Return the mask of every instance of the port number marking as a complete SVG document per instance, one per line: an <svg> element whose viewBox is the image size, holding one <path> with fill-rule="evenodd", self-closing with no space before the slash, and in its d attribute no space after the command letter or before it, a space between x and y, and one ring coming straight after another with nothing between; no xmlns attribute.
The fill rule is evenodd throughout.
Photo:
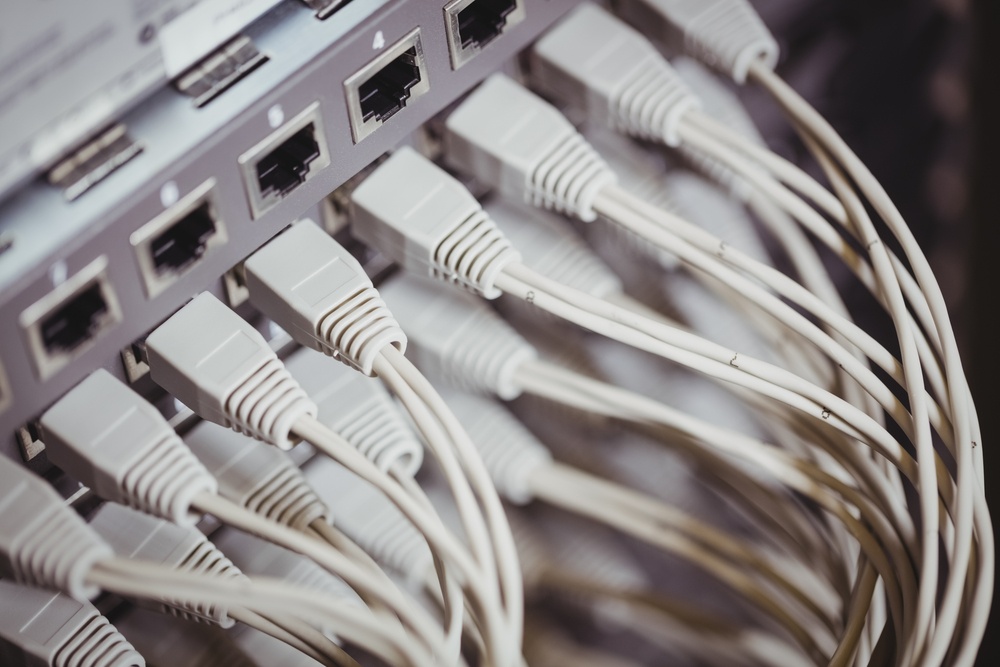
<svg viewBox="0 0 1000 667"><path fill-rule="evenodd" d="M372 42L372 46L373 50L378 50L382 49L385 45L385 38L382 30L378 30L375 35Z"/></svg>
<svg viewBox="0 0 1000 667"><path fill-rule="evenodd" d="M275 104L267 110L267 118L269 125L272 129L276 129L283 123L285 118L283 109L280 104Z"/></svg>
<svg viewBox="0 0 1000 667"><path fill-rule="evenodd" d="M169 207L178 201L179 197L179 189L175 181L168 181L161 186L160 193L160 200L163 207Z"/></svg>

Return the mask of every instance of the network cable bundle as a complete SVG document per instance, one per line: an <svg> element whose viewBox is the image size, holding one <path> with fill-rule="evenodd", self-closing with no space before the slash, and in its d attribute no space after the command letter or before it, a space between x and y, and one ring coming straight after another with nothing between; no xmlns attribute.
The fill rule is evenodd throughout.
<svg viewBox="0 0 1000 667"><path fill-rule="evenodd" d="M0 660L3 666L282 665L769 665L973 665L993 600L994 554L978 419L942 291L903 217L878 181L829 123L777 75L778 44L747 0L406 0L166 0L87 10L2 9L2 26L20 33L0 49L0 115L10 115L0 153ZM769 150L733 91L761 89L796 131L823 179ZM855 324L840 274L868 292L895 334L887 339Z"/></svg>

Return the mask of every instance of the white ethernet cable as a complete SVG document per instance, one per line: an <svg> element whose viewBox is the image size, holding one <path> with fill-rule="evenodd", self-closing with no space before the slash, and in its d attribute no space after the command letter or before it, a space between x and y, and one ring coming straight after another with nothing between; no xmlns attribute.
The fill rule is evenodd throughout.
<svg viewBox="0 0 1000 667"><path fill-rule="evenodd" d="M104 504L92 518L89 524L114 550L122 558L142 560L182 571L244 581L244 574L196 528L189 526L180 526L109 501ZM190 605L183 601L166 598L160 601L143 601L144 605L153 610L174 615L187 620L215 623L224 628L232 627L236 622L225 605Z"/></svg>
<svg viewBox="0 0 1000 667"><path fill-rule="evenodd" d="M635 112L652 108L644 104L647 96L661 94L666 85L639 93L621 82L631 80L632 72L656 69L674 92L678 84L673 70L655 52L654 48L633 31L595 6L584 6L538 43L533 52L536 80L551 93L585 108L589 115L600 119L610 111L609 123L629 133L658 139L675 146L686 143L730 164L742 165L738 158L720 150L706 132L716 130L732 140L733 132L708 121L675 100L682 97L679 93L662 102L654 115L652 126ZM777 48L772 39L766 49L749 49L750 60L736 64L729 49L745 43L766 44L768 33L747 3L724 0L706 4L705 13L696 18L695 7L671 2L627 3L623 10L647 30L658 34L664 25L669 29L665 41L676 41L676 34L685 34L684 47L717 67L721 65L740 83L750 69L771 69ZM920 360L911 331L909 317L900 300L887 296L890 311L903 339L903 375L894 375L912 397L913 425L912 433L921 461L933 460L928 410L938 410L924 399ZM929 567L923 573L920 626L929 622L936 557L937 543L925 539L923 553ZM810 181L764 150L753 150L753 142L743 141L739 145L787 177L791 173L796 184ZM923 521L936 526L936 501L929 490L934 487L930 471L921 476ZM776 196L782 194L758 166L745 165L737 170L754 185ZM811 286L819 288L818 295L833 306L832 314L842 316L847 314L827 281L816 280L816 272L807 272ZM595 30L612 44L598 62L579 48ZM805 224L812 221L812 229L823 228L823 221L801 207L788 209ZM711 22L720 12L753 19L741 25L738 21L723 28ZM806 190L828 210L837 208L830 195L819 187ZM898 290L893 280L888 283L889 295ZM943 400L942 382L932 380ZM884 285L888 272L884 268L878 272ZM826 237L827 242L837 250L837 240ZM940 433L943 424L939 418L934 425ZM644 54L642 61L634 55L638 51Z"/></svg>
<svg viewBox="0 0 1000 667"><path fill-rule="evenodd" d="M285 366L318 406L318 419L343 437L385 473L394 472L413 477L423 463L423 447L383 384L377 380L357 372L309 349L295 352L284 360Z"/></svg>
<svg viewBox="0 0 1000 667"><path fill-rule="evenodd" d="M474 447L433 387L400 352L406 339L357 261L313 222L305 221L291 226L244 262L251 302L307 346L338 356L365 373L377 375L402 402L437 459L451 487L474 558L490 579L488 589L479 591L492 597L480 600L480 611L498 605L504 610L507 639L499 642L499 619L491 619L486 641L501 666L512 662L523 631L523 603L515 550L500 500ZM499 236L488 224L486 237L477 236L478 221L466 219L467 226L448 242L460 248L471 241L490 258L509 254L490 240ZM314 419L300 420L299 434L323 441L331 433ZM490 261L466 269L491 274ZM476 584L465 564L466 572L460 579L464 585ZM398 233L394 240L409 244L407 236ZM400 245L400 252L412 252ZM423 233L433 234L433 230L419 230Z"/></svg>
<svg viewBox="0 0 1000 667"><path fill-rule="evenodd" d="M375 216L359 216L355 214L355 224L368 225L369 233L374 234L371 228L379 223L379 219ZM366 184L362 184L360 188L354 192L355 203L356 207L361 208L358 204L359 198L367 196L363 189ZM414 169L419 166L419 163L413 164L417 157L415 156L407 156L411 159L406 160L411 164L406 165L405 171L412 174ZM887 567L886 561L882 558L880 568L884 576L894 576L892 569ZM901 569L905 572L905 567L903 564L908 561L904 555L900 561L900 555L898 551L894 551L895 558L898 562ZM898 595L895 595L893 601L893 607L896 612L896 618L899 619L900 604ZM428 267L427 263L417 265L418 269L424 273L433 275L433 271ZM838 516L843 520L850 522L852 521L850 517L842 512L838 512ZM381 166L382 168L391 163L395 156ZM857 526L852 526L856 531L861 529ZM871 549L871 543L869 542L866 547ZM377 187L372 192L378 192ZM403 261L398 256L397 261ZM403 165L407 162L401 162Z"/></svg>
<svg viewBox="0 0 1000 667"><path fill-rule="evenodd" d="M15 584L9 581L0 580L0 662L7 667L61 667L72 664L77 667L145 667L145 660L118 630L89 602L76 600L62 593Z"/></svg>
<svg viewBox="0 0 1000 667"><path fill-rule="evenodd" d="M751 180L752 185L777 198L802 224L806 225L837 253L842 254L850 267L859 273L859 278L880 298L866 263L858 258L821 216L788 192L779 192L781 186L760 167L754 166L733 152L702 140L706 124L754 151L754 158L777 164L799 176L795 182L812 180L766 150L697 112L696 105L683 101L695 97L670 66L641 35L598 7L588 4L582 6L538 43L533 50L534 80L551 94L626 133L660 140L675 147L688 140L693 148L707 152L716 159L723 159L731 166L742 166L740 173ZM645 68L654 68L674 88L685 92L670 97L652 116L653 124L642 120L642 112L649 112L646 97L657 92L655 87L640 94L621 83ZM843 319L846 312L830 285L817 276L819 272L806 266L805 274L823 301L829 302L833 310L827 314ZM597 60L589 49L581 49L593 33L609 41L612 56L603 53ZM835 197L817 186L811 194L829 210L838 211L843 219L843 208ZM712 253L712 244L706 244L703 249ZM785 224L784 237L790 233Z"/></svg>
<svg viewBox="0 0 1000 667"><path fill-rule="evenodd" d="M484 210L514 246L520 250L523 264L536 270L545 272L549 277L599 298L609 298L622 293L624 288L619 278L586 244L564 218L505 199L494 198L484 206Z"/></svg>
<svg viewBox="0 0 1000 667"><path fill-rule="evenodd" d="M516 398L525 389L551 399L566 402L589 411L625 419L649 420L680 432L773 471L785 468L785 453L774 459L770 453L757 460L758 453L774 449L745 436L710 425L632 393L620 390L540 361L533 347L492 311L469 295L456 290L441 289L428 281L396 275L383 285L381 293L410 334L411 350L417 363L456 386L495 395L504 400ZM898 502L884 492L875 475L864 476L865 459L848 450L846 462L861 475L862 488L879 500L908 545L913 533L912 523ZM796 461L792 466L819 481L826 476L805 461ZM588 397L603 394L596 402Z"/></svg>
<svg viewBox="0 0 1000 667"><path fill-rule="evenodd" d="M173 570L160 565L117 558L110 547L43 480L4 457L0 457L0 488L4 491L0 506L0 574L17 582L61 591L80 601L94 597L101 589L128 597L183 599L188 604L243 606L253 610L301 615L309 614L326 622L366 650L388 661L426 666L435 664L421 646L411 646L392 630L350 613L341 605L310 592L279 582L260 580L249 583Z"/></svg>
<svg viewBox="0 0 1000 667"><path fill-rule="evenodd" d="M286 454L274 447L249 439L234 431L206 421L199 424L185 435L184 442L218 482L219 495L267 519L306 532L314 521L332 521L332 512L321 500Z"/></svg>
<svg viewBox="0 0 1000 667"><path fill-rule="evenodd" d="M983 482L979 427L945 303L929 265L901 215L878 181L830 125L774 73L774 58L752 59L747 69L748 78L763 86L785 109L837 188L838 201L826 210L850 230L856 224L885 289L887 304L900 334L904 360L913 372L920 368L911 325L899 294L900 285L930 337L935 339L944 362L948 385L949 411L955 423L956 484L962 497L955 521L956 547L938 622L925 654L919 639L906 645L906 654L914 654L927 664L939 664L953 642L965 585L964 573L974 538L973 525L981 537L990 533L988 513L980 488ZM978 573L966 632L958 633L956 664L971 664L985 628L991 597L994 557L992 539L980 539L976 541L982 567ZM842 166L900 243L913 275L880 243L854 190L839 174L834 162ZM676 3L659 0L644 0L630 4L644 6L641 24L645 27L656 21L674 31L684 26L684 18L676 13ZM776 176L821 203L825 191L793 167L765 157L763 162ZM713 62L735 41L718 26L705 25L711 36L711 47L691 55ZM724 9L740 5L741 12L753 12L747 3L734 0L716 0L713 4ZM927 620L927 606L933 603L931 591L922 604L922 618ZM743 148L756 157L760 157L753 148ZM850 217L844 215L843 207L850 209Z"/></svg>
<svg viewBox="0 0 1000 667"><path fill-rule="evenodd" d="M452 534L445 531L438 517L414 500L413 496L340 437L314 418L315 408L257 331L213 296L204 292L177 312L146 339L152 377L183 402L205 409L204 417L268 439L273 445L290 445L293 437L306 439L386 494L456 569L456 579L474 594L479 610L490 625L491 648L498 652L499 664L505 664L504 651L515 651L510 630L496 614L500 604L499 592L489 586L495 568L482 568ZM290 532L251 515L233 513L236 507L222 507L218 497L199 496L200 508L228 523L232 521L257 533L266 528L276 537L280 532L283 545L305 554L344 577L361 594L382 601L416 632L416 639L436 645L439 633L409 600L371 578L371 574L329 548L317 549L322 544L298 533ZM244 388L248 385L266 389L250 393ZM489 550L487 537L480 535L480 542ZM278 237L289 239L294 227ZM459 484L465 477L452 469ZM254 520L254 528L242 522ZM358 280L367 280L362 271Z"/></svg>
<svg viewBox="0 0 1000 667"><path fill-rule="evenodd" d="M320 592L329 598L342 599L346 604L358 606L358 613L365 613L365 607L361 600L351 588L318 566L312 561L286 549L239 531L224 529L212 537L217 546L232 557L233 561L244 572L251 576L264 576L283 580L297 586ZM318 659L329 656L336 665L358 664L348 654L338 647L339 641L335 636L329 636L298 619L286 617L269 619L289 634L298 638L312 650L303 652Z"/></svg>
<svg viewBox="0 0 1000 667"><path fill-rule="evenodd" d="M521 253L523 264L555 280L598 298L607 300L640 314L675 324L659 312L627 294L620 278L594 253L580 236L574 232L567 221L555 215L496 197L484 209L500 230Z"/></svg>
<svg viewBox="0 0 1000 667"><path fill-rule="evenodd" d="M212 514L222 521L266 537L306 555L365 594L389 607L416 630L420 639L434 644L434 631L416 610L414 603L366 569L315 539L254 513L245 507L216 495L217 483L176 435L163 417L137 394L104 370L98 370L79 384L44 414L41 423L54 461L73 462L72 474L95 489L95 483L107 479L124 481L116 485L103 484L112 496L168 519L178 517L188 525L196 514ZM257 342L264 347L249 349L262 352L266 368L272 358L280 366L261 336L248 326L238 333L252 332L260 339L227 337L242 361L247 362L247 342ZM269 386L279 387L298 402L305 396L287 377ZM132 449L145 452L150 443L155 443L158 456L147 462L129 455ZM160 460L170 463L182 460L181 474L169 475L176 466L156 466ZM206 364L198 369L205 373L217 371L219 367ZM273 400L272 396L265 395L257 400ZM109 422L120 428L107 429ZM170 508L170 512L158 511L162 507ZM216 301L221 308L241 320Z"/></svg>
<svg viewBox="0 0 1000 667"><path fill-rule="evenodd" d="M499 281L515 294L600 333L695 368L708 375L751 388L795 408L854 437L860 437L896 462L907 460L899 444L870 417L843 400L787 372L597 300L531 272L509 256L488 274L474 271L453 279L469 284L478 280L480 293L497 289ZM380 165L352 194L352 228L358 236L382 250L407 269L427 276L455 271L435 259L443 251L437 243L464 224L464 220L481 213L478 203L460 184L443 171L411 150L402 149ZM498 168L524 172L567 137L581 139L556 111L505 78L494 76L463 103L448 119L449 132L454 118L463 137L452 141L465 147L457 151L472 161L467 167L486 166L477 176L488 181ZM496 123L481 124L490 112L482 107L484 103L495 104L497 96L534 110L536 119L559 125L564 131L548 134L544 146L532 130L524 136L501 132L512 142L495 144L492 134L478 132ZM903 424L905 411L890 391L838 345L830 351L859 375L866 378ZM820 341L833 341L803 317L765 291L775 306L807 329ZM424 254L418 257L412 249L406 256L400 255L392 241L384 241L403 234L424 246ZM471 250L453 259L458 269L472 269L479 258L474 245ZM522 175L520 194L531 198L534 186L525 189L528 177ZM504 119L494 118L497 123L515 122L518 128L532 128L505 114ZM598 189L590 195L598 196L605 180L588 181ZM571 190L579 194L591 188L575 186ZM425 229L436 229L436 236L424 236ZM439 217L442 211L449 216L448 225ZM530 158L517 153L521 148L531 153ZM426 196L428 190L438 193L433 199ZM485 149L472 141L487 142ZM557 191L564 187L553 179ZM574 195L577 207L582 200Z"/></svg>
<svg viewBox="0 0 1000 667"><path fill-rule="evenodd" d="M738 265L784 296L790 296L846 336L889 373L912 389L919 382L900 370L898 361L865 332L835 313L804 288L769 267L754 262L705 233L664 212L630 200L630 208L615 199L623 193L611 187L612 196L601 194L607 183L591 158L577 171L573 171L574 160L561 147L565 141L579 149L582 140L557 111L501 75L494 75L453 112L446 123L445 144L450 157L481 180L495 179L502 189L521 198L572 211L597 200L605 213L670 246L700 269L711 271L787 325L799 331L851 373L921 447L922 457L929 463L917 469L909 456L879 422L851 403L785 371L730 350L678 335L677 331L567 289L512 262L496 279L509 291L611 337L764 394L844 433L848 438L859 438L894 463L911 479L920 478L925 492L921 497L924 512L933 520L937 514L931 511L936 483L932 468L944 468L941 460L926 450L927 417L948 445L953 441L947 418L921 388L911 401L917 406L932 408L929 415L920 410L913 419L892 391L851 353L769 291L717 262L718 258ZM367 224L379 220L390 228L399 224L399 218L382 217L397 213L400 204L389 210L370 197L368 202L378 213L362 216ZM388 160L354 193L354 198L384 170L382 181L394 179ZM493 112L500 101L522 113L505 113L502 118ZM551 170L568 171L567 179L546 176ZM686 241L676 245L672 231L683 233ZM537 192L546 183L554 189L546 195ZM950 488L943 488L945 499L952 497ZM522 117L534 120L530 125L521 124ZM377 192L379 187L373 184L368 191ZM659 345L669 341L673 349Z"/></svg>
<svg viewBox="0 0 1000 667"><path fill-rule="evenodd" d="M240 581L248 581L242 572L212 543L196 528L179 526L114 503L105 503L89 523L93 529L106 540L120 557L163 565L178 571ZM192 603L170 597L164 597L158 600L138 600L139 604L159 612L171 614L187 620L209 622L230 629L238 621L279 637L300 651L326 664L330 663L324 656L324 647L316 647L299 638L315 632L309 625L292 633L285 630L293 619L285 615L237 607L231 609L225 605Z"/></svg>
<svg viewBox="0 0 1000 667"><path fill-rule="evenodd" d="M433 568L433 556L421 534L391 502L375 489L328 458L318 457L305 464L304 474L326 501L336 508L339 518L337 526L383 565L401 576L408 585L423 586Z"/></svg>
<svg viewBox="0 0 1000 667"><path fill-rule="evenodd" d="M814 656L822 655L812 634L821 628L833 631L835 610L823 609L814 602L814 597L801 590L777 571L748 545L674 508L615 484L554 462L548 450L509 413L491 400L466 394L446 392L445 397L476 442L500 492L512 503L521 504L537 499L608 525L689 561L731 587L774 618L791 633L807 652ZM743 571L753 571L781 592L777 598ZM803 612L820 625L812 632L802 625L799 617ZM797 611L786 611L785 595L793 599Z"/></svg>
<svg viewBox="0 0 1000 667"><path fill-rule="evenodd" d="M668 653L675 652L704 664L730 664L748 662L775 667L813 664L793 646L767 632L724 622L697 607L684 590L675 596L652 591L648 577L620 542L608 538L606 527L581 518L562 514L555 516L534 512L528 521L515 511L511 516L511 523L526 570L526 578L542 596L555 594L592 612L598 620L640 634ZM529 636L526 653L531 658Z"/></svg>
<svg viewBox="0 0 1000 667"><path fill-rule="evenodd" d="M205 624L197 625L134 606L115 615L115 624L123 634L152 665L180 664L186 667L257 667L257 663L237 647L227 632L215 626Z"/></svg>

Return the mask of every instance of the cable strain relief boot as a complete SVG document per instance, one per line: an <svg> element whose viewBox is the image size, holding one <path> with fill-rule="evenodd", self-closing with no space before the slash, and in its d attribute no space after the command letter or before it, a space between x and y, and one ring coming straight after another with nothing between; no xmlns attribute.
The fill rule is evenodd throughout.
<svg viewBox="0 0 1000 667"><path fill-rule="evenodd" d="M92 519L91 525L111 546L120 557L158 563L181 571L230 579L245 579L244 575L198 530L173 524L114 503L106 503ZM235 622L228 614L228 605L194 603L163 597L159 602L139 600L139 604L189 620L214 623L223 627L231 627Z"/></svg>
<svg viewBox="0 0 1000 667"><path fill-rule="evenodd" d="M340 360L367 375L371 375L374 361L388 344L405 351L406 338L357 260L313 221L304 220L291 226L251 256L244 264L251 303L285 329L300 344L323 352Z"/></svg>
<svg viewBox="0 0 1000 667"><path fill-rule="evenodd" d="M506 266L519 261L520 257L486 212L478 208L443 239L434 251L434 277L465 287L490 299L498 297L501 293L494 286L496 279Z"/></svg>
<svg viewBox="0 0 1000 667"><path fill-rule="evenodd" d="M87 582L87 574L95 563L114 556L113 550L63 500L45 481L6 457L0 456L0 576L22 583L61 591L80 601L95 597L100 589Z"/></svg>
<svg viewBox="0 0 1000 667"><path fill-rule="evenodd" d="M553 280L599 298L604 298L624 291L621 280L587 244L576 232L568 220L544 211L540 211L506 200L496 200L488 203L487 210L500 228L522 251L525 265Z"/></svg>
<svg viewBox="0 0 1000 667"><path fill-rule="evenodd" d="M0 581L0 660L5 665L72 667L145 667L144 659L113 625L89 602L75 600L62 593L19 585L9 581Z"/></svg>
<svg viewBox="0 0 1000 667"><path fill-rule="evenodd" d="M479 203L465 187L448 173L409 147L403 147L384 162L353 191L351 197L351 221L353 235L413 273L454 283L491 300L501 293L493 283L505 267L520 260L520 256L483 211Z"/></svg>
<svg viewBox="0 0 1000 667"><path fill-rule="evenodd" d="M692 57L681 56L672 60L673 67L702 100L703 113L729 128L738 132L746 138L759 146L765 146L765 142L753 121L732 88L732 83L728 84ZM679 147L679 152L692 167L725 189L733 196L742 202L748 202L755 189L740 175L727 164L702 151L684 144Z"/></svg>
<svg viewBox="0 0 1000 667"><path fill-rule="evenodd" d="M492 184L501 192L535 206L549 209L590 222L597 217L592 205L600 191L618 180L601 158L558 110L504 75L495 73L469 95L447 119L443 141L446 157L450 164L483 182Z"/></svg>
<svg viewBox="0 0 1000 667"><path fill-rule="evenodd" d="M101 498L127 505L179 524L193 525L199 516L189 508L193 499L200 492L215 493L215 480L175 433L166 420L151 404L104 369L99 369L83 380L46 412L40 420L50 460L66 472L92 489Z"/></svg>
<svg viewBox="0 0 1000 667"><path fill-rule="evenodd" d="M359 597L345 582L335 577L312 561L294 552L241 531L225 528L212 537L217 546L233 560L240 570L252 577L261 576L278 578L300 587L320 593L332 599L360 602Z"/></svg>
<svg viewBox="0 0 1000 667"><path fill-rule="evenodd" d="M531 52L532 80L549 95L565 105L582 109L589 121L644 139L664 142L672 146L680 145L679 122L689 110L699 106L699 101L670 65L641 34L603 9L593 4L585 3L576 9L536 43ZM594 43L602 45L595 50Z"/></svg>
<svg viewBox="0 0 1000 667"><path fill-rule="evenodd" d="M219 487L219 495L265 518L301 531L317 519L330 520L332 512L320 499L299 470L284 452L260 442L249 440L238 433L207 422L201 422L184 437L189 447L216 477ZM334 367L343 368L340 364L329 360ZM342 369L350 374L363 377L352 371Z"/></svg>
<svg viewBox="0 0 1000 667"><path fill-rule="evenodd" d="M333 431L339 434L382 471L412 476L419 470L423 460L423 447L382 382L355 372L309 350L300 350L286 359L286 366L318 405L320 421Z"/></svg>
<svg viewBox="0 0 1000 667"><path fill-rule="evenodd" d="M445 380L450 384L479 393L495 394L504 400L511 400L521 394L521 386L516 380L517 370L525 363L538 357L535 349L484 302L460 291L408 276L394 276L382 286L382 293L410 334L411 357L424 372Z"/></svg>
<svg viewBox="0 0 1000 667"><path fill-rule="evenodd" d="M684 52L711 67L730 76L740 85L745 82L751 64L759 61L771 69L776 65L779 53L778 44L756 12L747 0L617 0L617 13L638 29L671 50Z"/></svg>
<svg viewBox="0 0 1000 667"><path fill-rule="evenodd" d="M53 656L51 664L57 667L145 667L146 663L144 659L117 629L94 608L92 617L72 634Z"/></svg>
<svg viewBox="0 0 1000 667"><path fill-rule="evenodd" d="M324 499L336 508L338 513L337 527L382 564L404 576L408 582L422 585L427 574L433 571L433 557L423 537L395 505L373 487L328 458L317 457L308 464L305 473Z"/></svg>
<svg viewBox="0 0 1000 667"><path fill-rule="evenodd" d="M534 472L552 464L552 455L512 414L491 399L452 391L443 393L445 399L474 442L500 494L509 501L518 505L528 504L533 498L531 479Z"/></svg>
<svg viewBox="0 0 1000 667"><path fill-rule="evenodd" d="M148 336L146 342L152 379L205 419L228 427L287 450L297 442L291 435L292 426L303 415L316 416L317 407L294 381L260 333L215 297L207 292L196 297Z"/></svg>

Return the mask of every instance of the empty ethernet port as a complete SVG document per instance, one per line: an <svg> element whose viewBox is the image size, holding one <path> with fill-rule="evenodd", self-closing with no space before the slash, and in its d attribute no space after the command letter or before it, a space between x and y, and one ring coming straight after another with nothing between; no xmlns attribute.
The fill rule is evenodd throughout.
<svg viewBox="0 0 1000 667"><path fill-rule="evenodd" d="M209 179L131 235L130 241L135 250L147 295L152 299L192 268L211 251L226 242L225 229L217 211L214 195L215 179Z"/></svg>
<svg viewBox="0 0 1000 667"><path fill-rule="evenodd" d="M331 164L318 104L314 102L305 110L241 156L239 160L243 173L253 216L258 217L280 201L318 172Z"/></svg>
<svg viewBox="0 0 1000 667"><path fill-rule="evenodd" d="M121 321L122 317L116 296L106 276L107 259L102 256L63 283L23 312L20 319L37 370L41 379L47 379L94 344L99 336Z"/></svg>
<svg viewBox="0 0 1000 667"><path fill-rule="evenodd" d="M417 98L429 91L430 87L418 28L387 49L376 59L345 81L345 92L353 136L355 144L370 134Z"/></svg>
<svg viewBox="0 0 1000 667"><path fill-rule="evenodd" d="M92 338L108 314L108 305L102 293L100 285L94 284L83 291L42 321L41 326L42 344L49 354L71 353Z"/></svg>
<svg viewBox="0 0 1000 667"><path fill-rule="evenodd" d="M310 124L295 133L262 159L256 166L257 179L262 193L265 198L277 195L281 198L303 183L309 175L312 163L320 156L320 147L316 137L316 127Z"/></svg>
<svg viewBox="0 0 1000 667"><path fill-rule="evenodd" d="M525 16L524 0L452 0L444 9L452 68L458 69L511 27L522 21Z"/></svg>

